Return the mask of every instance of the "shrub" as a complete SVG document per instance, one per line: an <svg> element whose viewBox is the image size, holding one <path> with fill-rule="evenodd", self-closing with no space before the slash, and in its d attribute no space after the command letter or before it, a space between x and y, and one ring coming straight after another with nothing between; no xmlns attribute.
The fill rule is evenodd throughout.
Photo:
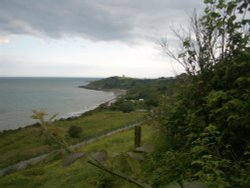
<svg viewBox="0 0 250 188"><path fill-rule="evenodd" d="M82 133L82 128L78 126L71 126L68 130L68 135L73 138L79 138L81 133Z"/></svg>
<svg viewBox="0 0 250 188"><path fill-rule="evenodd" d="M133 111L134 109L134 107L132 103L130 102L125 102L120 106L120 110L125 113L128 113Z"/></svg>

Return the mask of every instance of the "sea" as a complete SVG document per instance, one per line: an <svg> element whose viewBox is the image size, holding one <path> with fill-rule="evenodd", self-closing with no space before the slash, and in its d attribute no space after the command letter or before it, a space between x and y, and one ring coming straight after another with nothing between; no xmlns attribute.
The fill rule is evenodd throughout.
<svg viewBox="0 0 250 188"><path fill-rule="evenodd" d="M12 129L15 129L36 123L37 121L32 119L32 110L38 110L43 111L49 114L48 117L58 113L57 119L66 118L80 115L85 112L93 109L105 102L114 98L115 97L114 93L101 91L91 90L80 88L77 86L82 86L100 78L30 78L18 77L12 78L0 77L0 131Z"/></svg>

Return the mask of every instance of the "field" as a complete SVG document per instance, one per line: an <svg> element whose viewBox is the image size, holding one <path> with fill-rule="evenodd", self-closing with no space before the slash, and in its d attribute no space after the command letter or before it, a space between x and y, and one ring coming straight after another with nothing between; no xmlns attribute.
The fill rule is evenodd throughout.
<svg viewBox="0 0 250 188"><path fill-rule="evenodd" d="M0 177L0 187L44 187L101 187L105 185L109 185L113 187L137 187L132 184L118 178L115 178L107 173L91 165L86 162L86 158L81 159L77 161L68 167L62 167L62 158L59 157L58 159L54 159L50 161L45 161L38 164L25 169L6 176ZM133 129L128 131L122 132L106 138L91 144L78 148L78 151L90 153L102 150L106 150L109 156L113 156L120 153L124 152L125 153L130 150L134 150L133 149L134 132ZM142 144L149 143L151 139L152 127L146 125L142 125Z"/></svg>
<svg viewBox="0 0 250 188"><path fill-rule="evenodd" d="M67 130L72 126L78 126L82 128L82 132L78 138L70 138L67 136L67 143L72 144L77 143L84 140L101 135L116 129L122 127L132 124L137 121L143 118L146 113L140 112L123 113L118 111L101 110L103 111L96 111L71 120L57 121L52 124L51 127L56 128L61 135L67 135ZM0 154L0 169L10 165L29 158L51 151L56 148L50 146L44 142L44 140L41 135L41 128L33 126L13 131L9 131L0 133Z"/></svg>

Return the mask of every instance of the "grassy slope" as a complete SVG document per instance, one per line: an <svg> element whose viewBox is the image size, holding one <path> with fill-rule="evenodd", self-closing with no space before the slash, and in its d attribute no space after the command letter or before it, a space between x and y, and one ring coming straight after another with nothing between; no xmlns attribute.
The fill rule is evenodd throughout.
<svg viewBox="0 0 250 188"><path fill-rule="evenodd" d="M78 161L70 167L66 168L61 168L61 160L50 163L43 163L30 168L4 177L0 177L0 187L83 187L96 187L99 180L100 182L100 172L103 177L103 172L86 163ZM81 140L102 134L123 126L130 124L135 121L141 119L145 113L139 112L124 113L117 111L112 111L104 110L72 120L55 122L54 125L59 129L62 134L65 134L69 127L73 125L79 126L83 128L83 132L80 139L72 139L68 141L71 143L76 143ZM45 145L39 136L39 128L35 127L30 127L20 130L5 134L1 134L0 145L0 168L37 155L48 151L52 149ZM106 148L109 153L125 151L133 147L133 131L127 131L129 132L120 133L111 137L87 146L80 148L80 150L90 152ZM133 86L141 85L143 83L151 82L151 80L141 80L119 77L112 80L115 82L106 81L113 84L104 85L101 81L100 86L106 88L129 88ZM147 141L151 132L149 127L145 127L143 130L143 139ZM133 187L132 185L122 181L116 181L119 185L118 187Z"/></svg>
<svg viewBox="0 0 250 188"><path fill-rule="evenodd" d="M87 163L83 160L79 160L69 167L62 167L62 163L60 159L49 163L41 163L38 165L29 168L0 178L0 187L41 187L98 187L98 183L102 182L102 177L109 177L106 173ZM102 149L106 149L110 155L115 153L127 151L133 148L133 138L134 134L133 130L129 130L131 131L122 132L92 144L79 148L80 151L91 152L97 151ZM142 143L146 143L150 142L152 130L152 127L146 126L142 126ZM127 187L131 188L135 186L119 179L117 179L112 186L117 187Z"/></svg>
<svg viewBox="0 0 250 188"><path fill-rule="evenodd" d="M52 149L44 144L44 142L41 138L38 127L29 127L21 130L15 131L8 133L1 133L0 146L0 168L2 168L15 163L21 160L27 159L49 151ZM75 143L85 139L105 133L117 128L130 124L135 121L142 118L144 114L140 112L123 113L118 111L112 111L104 110L106 111L94 112L93 114L87 115L82 117L67 121L58 121L53 124L59 128L62 134L66 134L67 131L70 126L75 125L79 126L83 128L83 132L80 139L72 139L68 142Z"/></svg>

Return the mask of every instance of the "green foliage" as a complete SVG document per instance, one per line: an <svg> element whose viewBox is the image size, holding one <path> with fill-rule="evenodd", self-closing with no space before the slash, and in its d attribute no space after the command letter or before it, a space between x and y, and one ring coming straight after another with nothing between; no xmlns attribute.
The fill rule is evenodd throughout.
<svg viewBox="0 0 250 188"><path fill-rule="evenodd" d="M182 188L184 181L184 174L187 174L189 169L188 170L187 166L190 161L189 160L189 155L188 153L172 151L170 150L165 153L159 156L155 157L156 158L154 160L158 159L157 166L156 166L152 176L152 180L154 187L159 187L165 185L167 185L173 182L177 182Z"/></svg>
<svg viewBox="0 0 250 188"><path fill-rule="evenodd" d="M249 9L249 3L246 1L241 1L207 0L206 3L205 14L200 18L195 17L193 21L195 39L188 35L182 42L184 51L179 55L180 61L185 67L187 71L187 75L183 75L178 78L176 82L175 93L167 96L161 104L154 117L157 117L160 128L164 131L165 151L162 152L161 156L168 155L164 159L159 160L161 165L156 166L153 172L156 178L155 182L168 183L172 181L199 180L205 183L210 187L244 187L248 187L250 174L249 167L249 159L244 156L248 153L250 145L250 97L249 81L250 73L250 40L249 23L246 18L246 13ZM176 166L180 171L173 170ZM158 174L164 174L160 178Z"/></svg>
<svg viewBox="0 0 250 188"><path fill-rule="evenodd" d="M181 80L176 88L176 94L165 98L165 103L162 103L156 114L159 119L159 123L165 132L165 145L167 154L171 151L183 154L189 153L187 159L189 156L190 163L184 161L184 167L185 171L180 171L180 177L187 181L190 178L200 180L205 183L210 187L227 187L240 185L245 188L249 183L249 181L245 181L246 177L250 175L248 160L244 156L250 144L250 123L249 116L250 102L249 98L250 92L248 85L249 72L244 70L249 70L249 63L242 63L237 57L237 60L227 61L227 63L222 62L214 67L215 69L210 74L210 79L206 83L202 82L200 75L196 76L195 80L187 78L185 86ZM164 169L165 165L161 165L162 167L157 168L153 174L161 173L165 174L161 182L167 182L180 180L176 176L169 180L171 170ZM183 160L177 160L171 163L177 163L176 167L183 166ZM244 51L243 56L247 55ZM236 66L239 68L232 69ZM248 58L250 60L250 52Z"/></svg>
<svg viewBox="0 0 250 188"><path fill-rule="evenodd" d="M217 186L219 185L223 187L227 187L230 185L226 182L225 178L225 174L224 170L228 168L231 164L231 160L224 158L220 158L220 152L224 146L223 145L222 141L222 137L216 126L210 124L210 125L205 128L205 132L200 134L200 137L193 142L193 146L191 149L191 154L193 159L194 159L191 164L194 169L196 169L196 173L192 176L196 177L206 183L210 186ZM227 148L223 148L224 151Z"/></svg>
<svg viewBox="0 0 250 188"><path fill-rule="evenodd" d="M76 126L72 125L74 126L71 126L68 130L68 135L73 138L79 138L82 132L82 127Z"/></svg>
<svg viewBox="0 0 250 188"><path fill-rule="evenodd" d="M159 106L160 96L168 93L172 93L172 87L175 82L175 78L169 78L147 79L138 79L122 77L111 77L109 78L95 81L88 84L85 88L96 89L127 89L126 95L125 95L118 100L110 109L117 110L127 111L128 110L121 110L125 108L130 108L128 111L130 111L134 109L148 109Z"/></svg>
<svg viewBox="0 0 250 188"><path fill-rule="evenodd" d="M91 156L94 161L90 160L87 162L90 164L106 172L107 172L115 177L118 177L130 183L139 187L146 188L151 188L151 186L142 182L138 180L138 176L140 173L141 165L138 161L144 161L144 154L143 152L133 151L132 152L116 154L114 157L108 157L107 151L103 150L102 151L92 154ZM102 186L111 186L106 184L110 183L110 181L106 182L107 181L102 182Z"/></svg>
<svg viewBox="0 0 250 188"><path fill-rule="evenodd" d="M134 110L134 106L132 102L128 101L123 101L119 104L117 104L116 105L116 109L118 105L119 105L119 110L120 110L125 113L128 113Z"/></svg>
<svg viewBox="0 0 250 188"><path fill-rule="evenodd" d="M65 150L66 151L71 152L66 141L63 131L60 131L60 129L55 127L51 127L48 125L50 125L52 121L58 115L56 114L50 117L48 121L45 120L45 116L48 114L46 112L33 110L33 114L31 117L34 119L38 119L41 126L41 135L44 139L46 143L55 147L60 147L60 148Z"/></svg>
<svg viewBox="0 0 250 188"><path fill-rule="evenodd" d="M200 75L205 83L207 81L209 72L213 70L214 65L221 61L226 61L235 58L239 52L243 52L247 50L249 46L250 33L249 28L250 22L247 18L249 9L249 2L245 1L240 1L234 0L230 1L220 0L207 0L203 2L206 4L204 15L198 18L195 12L192 21L192 33L188 32L183 37L181 33L177 34L182 43L183 51L179 54L177 56L167 49L167 53L181 64L185 69L189 75Z"/></svg>
<svg viewBox="0 0 250 188"><path fill-rule="evenodd" d="M128 89L132 87L135 87L145 83L149 81L147 80L139 79L124 77L113 76L115 77L110 77L105 79L97 80L89 83L86 87L86 88L95 89Z"/></svg>
<svg viewBox="0 0 250 188"><path fill-rule="evenodd" d="M113 176L102 171L99 171L98 174L96 181L96 186L99 188L107 188L114 187L114 178Z"/></svg>

